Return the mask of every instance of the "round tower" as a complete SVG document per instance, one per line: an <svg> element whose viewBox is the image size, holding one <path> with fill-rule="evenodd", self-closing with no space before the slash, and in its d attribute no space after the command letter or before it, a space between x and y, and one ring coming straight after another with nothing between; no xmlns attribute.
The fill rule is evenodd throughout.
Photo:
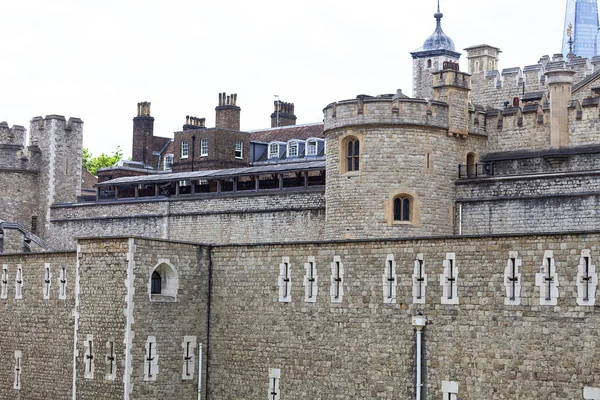
<svg viewBox="0 0 600 400"><path fill-rule="evenodd" d="M411 237L454 234L455 202L455 183L459 164L467 164L467 158L473 160L484 151L486 140L484 136L469 134L469 120L468 95L470 88L470 75L458 71L458 64L446 63L446 69L436 73L433 80L435 85L434 100L408 98L399 91L396 95L366 96L330 104L324 110L324 125L327 141L326 238L331 240L350 239Z"/></svg>
<svg viewBox="0 0 600 400"><path fill-rule="evenodd" d="M438 9L434 16L436 20L436 28L433 34L428 37L420 48L411 53L413 60L413 97L418 98L431 99L433 95L432 83L432 73L440 71L443 67L443 63L449 61L458 63L461 54L456 52L453 40L443 32L441 25L441 21L444 15L440 10L440 5L438 0Z"/></svg>

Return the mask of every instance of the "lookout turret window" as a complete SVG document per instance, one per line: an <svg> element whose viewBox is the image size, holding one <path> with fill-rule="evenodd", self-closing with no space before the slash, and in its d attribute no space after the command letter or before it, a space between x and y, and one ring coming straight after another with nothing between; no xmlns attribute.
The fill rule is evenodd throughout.
<svg viewBox="0 0 600 400"><path fill-rule="evenodd" d="M155 270L152 274L151 283L151 294L156 294L160 295L161 293L161 278L160 274L156 271Z"/></svg>

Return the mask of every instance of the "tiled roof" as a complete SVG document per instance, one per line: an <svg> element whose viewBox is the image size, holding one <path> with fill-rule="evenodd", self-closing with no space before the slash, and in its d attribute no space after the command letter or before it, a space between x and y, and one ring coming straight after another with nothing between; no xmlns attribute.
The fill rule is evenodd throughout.
<svg viewBox="0 0 600 400"><path fill-rule="evenodd" d="M324 123L315 123L313 124L296 125L252 131L248 132L252 141L265 142L270 142L275 140L285 142L292 139L305 140L313 137L318 138L324 138Z"/></svg>

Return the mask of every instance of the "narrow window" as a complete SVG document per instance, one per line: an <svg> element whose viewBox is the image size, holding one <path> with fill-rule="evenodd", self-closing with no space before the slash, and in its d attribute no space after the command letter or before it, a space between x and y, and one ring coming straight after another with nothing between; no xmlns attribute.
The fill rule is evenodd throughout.
<svg viewBox="0 0 600 400"><path fill-rule="evenodd" d="M305 275L304 279L305 295L305 302L310 303L316 303L317 296L318 290L318 284L317 271L315 261L315 257L310 256L312 257L308 257L308 261L305 265Z"/></svg>
<svg viewBox="0 0 600 400"><path fill-rule="evenodd" d="M342 303L344 291L343 284L344 267L340 256L335 256L334 260L331 264L331 276L330 293L331 303Z"/></svg>
<svg viewBox="0 0 600 400"><path fill-rule="evenodd" d="M442 381L442 388L443 396L444 400L457 400L457 398L459 386L458 382L446 381Z"/></svg>
<svg viewBox="0 0 600 400"><path fill-rule="evenodd" d="M427 61L427 67L428 69L432 68L432 61L433 60L429 59Z"/></svg>
<svg viewBox="0 0 600 400"><path fill-rule="evenodd" d="M282 257L282 261L279 266L280 271L278 279L279 295L279 302L287 303L291 302L291 269L289 257Z"/></svg>
<svg viewBox="0 0 600 400"><path fill-rule="evenodd" d="M172 166L174 157L173 154L168 154L165 156L164 163L164 168L162 168L166 171L168 171L172 170Z"/></svg>
<svg viewBox="0 0 600 400"><path fill-rule="evenodd" d="M410 198L406 197L398 197L394 199L394 221L403 222L410 222L411 220L412 203Z"/></svg>
<svg viewBox="0 0 600 400"><path fill-rule="evenodd" d="M269 146L269 153L268 157L269 159L274 158L278 158L279 156L279 147L278 143L271 143Z"/></svg>
<svg viewBox="0 0 600 400"><path fill-rule="evenodd" d="M425 155L425 167L428 171L429 170L432 168L431 157L431 153L429 152L428 151Z"/></svg>
<svg viewBox="0 0 600 400"><path fill-rule="evenodd" d="M209 150L208 145L209 147L208 138L202 138L201 141L201 156L208 156L208 152Z"/></svg>
<svg viewBox="0 0 600 400"><path fill-rule="evenodd" d="M458 281L458 268L456 264L456 258L455 253L446 253L446 258L443 263L444 272L440 276L440 284L443 289L443 295L441 299L441 304L455 305L459 304L459 300L457 287Z"/></svg>
<svg viewBox="0 0 600 400"><path fill-rule="evenodd" d="M346 151L347 165L347 172L359 171L360 163L360 143L358 139L354 139L352 140L348 140L347 145Z"/></svg>
<svg viewBox="0 0 600 400"><path fill-rule="evenodd" d="M106 348L105 369L106 367L105 374L105 380L114 380L116 376L116 360L115 343L112 339L106 343Z"/></svg>
<svg viewBox="0 0 600 400"><path fill-rule="evenodd" d="M17 271L15 279L15 299L22 299L23 291L23 277L22 266L18 265Z"/></svg>
<svg viewBox="0 0 600 400"><path fill-rule="evenodd" d="M2 274L0 282L0 299L4 300L8 298L8 267L7 265L3 265L2 270Z"/></svg>
<svg viewBox="0 0 600 400"><path fill-rule="evenodd" d="M596 291L598 284L598 276L595 265L592 264L591 257L591 250L583 250L580 259L578 267L577 282L578 293L577 302L578 306L594 306L595 304Z"/></svg>
<svg viewBox="0 0 600 400"><path fill-rule="evenodd" d="M235 144L235 158L240 159L244 158L243 157L243 141L236 141Z"/></svg>
<svg viewBox="0 0 600 400"><path fill-rule="evenodd" d="M183 365L182 380L194 380L195 361L196 336L185 336L182 344L183 352Z"/></svg>
<svg viewBox="0 0 600 400"><path fill-rule="evenodd" d="M85 367L84 376L85 379L94 379L94 352L93 339L93 335L87 335L84 345L85 350L84 359L84 363Z"/></svg>
<svg viewBox="0 0 600 400"><path fill-rule="evenodd" d="M51 277L51 275L50 264L46 263L45 266L44 270L43 287L43 299L46 300L50 299Z"/></svg>
<svg viewBox="0 0 600 400"><path fill-rule="evenodd" d="M317 154L317 141L315 140L309 140L307 143L306 155L309 156L316 156Z"/></svg>
<svg viewBox="0 0 600 400"><path fill-rule="evenodd" d="M0 229L0 253L3 253L4 251L4 241L5 237L4 234L4 230Z"/></svg>
<svg viewBox="0 0 600 400"><path fill-rule="evenodd" d="M469 178L473 178L477 177L477 172L476 155L473 153L469 153L467 156L467 175Z"/></svg>
<svg viewBox="0 0 600 400"><path fill-rule="evenodd" d="M22 363L22 352L17 350L16 352L15 350L15 357L14 378L14 382L13 389L15 390L19 390L21 389L21 385Z"/></svg>
<svg viewBox="0 0 600 400"><path fill-rule="evenodd" d="M149 336L146 343L146 354L144 360L144 381L155 381L158 373L158 359L157 350L156 337L152 336Z"/></svg>
<svg viewBox="0 0 600 400"><path fill-rule="evenodd" d="M189 141L187 140L183 140L181 143L181 157L179 158L185 159L183 158L188 158L189 154Z"/></svg>
<svg viewBox="0 0 600 400"><path fill-rule="evenodd" d="M521 305L521 277L520 268L522 264L522 260L518 258L518 252L510 252L504 275L504 283L506 291L505 301L505 305Z"/></svg>
<svg viewBox="0 0 600 400"><path fill-rule="evenodd" d="M389 254L386 259L383 276L383 296L384 304L395 304L396 302L397 281L396 270L396 263L393 254Z"/></svg>
<svg viewBox="0 0 600 400"><path fill-rule="evenodd" d="M280 384L280 369L269 369L269 388L267 400L280 400L280 392L279 388Z"/></svg>
<svg viewBox="0 0 600 400"><path fill-rule="evenodd" d="M290 157L297 157L298 155L298 142L294 141L292 141L288 143L288 152L287 156Z"/></svg>
<svg viewBox="0 0 600 400"><path fill-rule="evenodd" d="M32 216L31 219L31 233L35 235L39 234L38 233L38 217L36 216Z"/></svg>
<svg viewBox="0 0 600 400"><path fill-rule="evenodd" d="M540 289L540 305L546 305L553 306L557 305L557 301L559 296L559 290L558 292L559 282L558 276L556 273L556 266L552 250L546 250L544 256L543 263L540 268L540 272L536 274L536 284Z"/></svg>
<svg viewBox="0 0 600 400"><path fill-rule="evenodd" d="M60 270L59 283L59 299L63 300L66 299L66 292L67 278L66 267L63 265Z"/></svg>
<svg viewBox="0 0 600 400"><path fill-rule="evenodd" d="M160 274L156 271L155 270L152 274L151 283L151 294L155 294L160 295L162 290L162 283Z"/></svg>
<svg viewBox="0 0 600 400"><path fill-rule="evenodd" d="M418 254L414 262L414 272L412 277L413 283L413 304L425 304L426 299L427 276L425 273L424 258L423 254Z"/></svg>

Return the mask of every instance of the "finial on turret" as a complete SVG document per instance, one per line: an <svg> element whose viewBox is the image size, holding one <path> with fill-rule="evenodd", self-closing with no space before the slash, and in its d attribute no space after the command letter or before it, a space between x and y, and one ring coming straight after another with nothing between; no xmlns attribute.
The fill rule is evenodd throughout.
<svg viewBox="0 0 600 400"><path fill-rule="evenodd" d="M444 15L441 13L440 4L440 0L438 0L438 4L437 13L434 14L434 18L440 23L440 22Z"/></svg>

